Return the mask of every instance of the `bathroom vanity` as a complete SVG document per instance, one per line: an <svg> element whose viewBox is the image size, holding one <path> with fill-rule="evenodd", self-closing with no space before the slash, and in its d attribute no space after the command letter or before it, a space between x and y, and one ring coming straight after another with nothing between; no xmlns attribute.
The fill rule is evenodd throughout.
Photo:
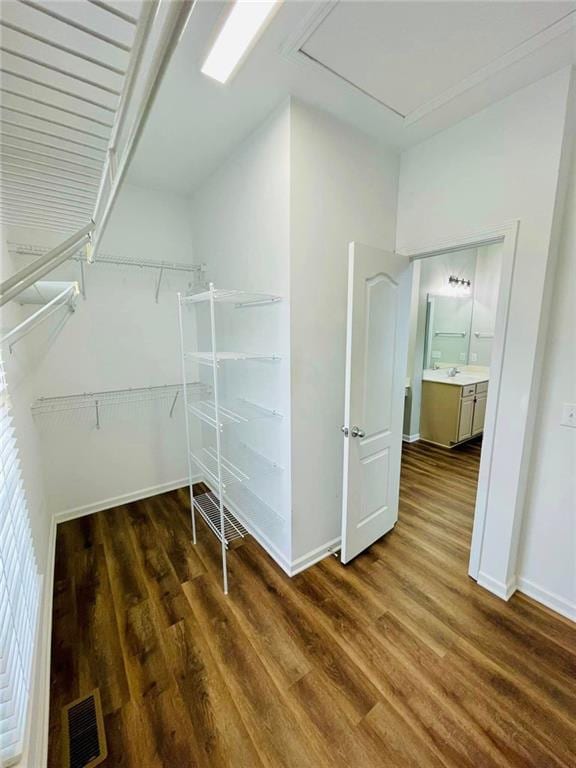
<svg viewBox="0 0 576 768"><path fill-rule="evenodd" d="M420 439L450 448L483 433L485 419L488 384L488 375L484 372L463 372L449 377L447 368L436 370L427 370L423 371L420 429Z"/></svg>

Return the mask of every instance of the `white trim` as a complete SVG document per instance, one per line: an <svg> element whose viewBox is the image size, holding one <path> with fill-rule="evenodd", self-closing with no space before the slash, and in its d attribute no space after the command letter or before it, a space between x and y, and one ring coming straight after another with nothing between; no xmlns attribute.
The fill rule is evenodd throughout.
<svg viewBox="0 0 576 768"><path fill-rule="evenodd" d="M518 591L541 603L552 610L570 620L576 623L576 603L568 601L564 598L537 585L533 582L522 577L518 577L517 581Z"/></svg>
<svg viewBox="0 0 576 768"><path fill-rule="evenodd" d="M308 58L300 54L300 50L306 43L314 32L332 11L339 0L314 0L311 5L310 9L302 21L283 43L280 49L281 54L287 58L297 62L310 65L311 63Z"/></svg>
<svg viewBox="0 0 576 768"><path fill-rule="evenodd" d="M239 520L248 532L287 575L292 577L301 572L340 549L341 540L340 536L313 549L296 559L291 561L286 558L262 531L243 515L241 509L230 499L226 498L225 505ZM200 482L209 487L212 492L216 493L212 483L203 479L193 481Z"/></svg>
<svg viewBox="0 0 576 768"><path fill-rule="evenodd" d="M399 248L399 252L414 259L420 259L439 254L502 241L503 245L500 286L495 327L485 424L483 438L469 567L469 576L480 581L480 567L493 467L494 437L501 391L501 384L509 316L509 309L520 220L513 220L502 225L489 229L449 238L415 248ZM517 500L523 498L526 477L517 477L514 495ZM514 543L510 541L507 555L509 572L514 572ZM500 595L507 592L508 587L489 579L494 588L487 586L490 591ZM520 504L515 504L515 527L518 521ZM485 582L489 577L484 573Z"/></svg>
<svg viewBox="0 0 576 768"><path fill-rule="evenodd" d="M78 507L58 512L54 515L57 524L74 519L119 506L181 488L187 488L189 483L188 478L184 478L145 488ZM192 483L202 482L201 475L192 479Z"/></svg>
<svg viewBox="0 0 576 768"><path fill-rule="evenodd" d="M340 549L341 545L341 537L339 536L330 541L314 549L292 561L290 572L289 576L293 576L305 570L328 556L332 555Z"/></svg>
<svg viewBox="0 0 576 768"><path fill-rule="evenodd" d="M416 434L406 435L408 434L403 434L402 438L403 442L410 443L412 443L420 440L420 433L414 433Z"/></svg>
<svg viewBox="0 0 576 768"><path fill-rule="evenodd" d="M517 588L517 580L514 578L505 584L480 571L478 575L477 583L484 588L503 600L508 601L515 592Z"/></svg>

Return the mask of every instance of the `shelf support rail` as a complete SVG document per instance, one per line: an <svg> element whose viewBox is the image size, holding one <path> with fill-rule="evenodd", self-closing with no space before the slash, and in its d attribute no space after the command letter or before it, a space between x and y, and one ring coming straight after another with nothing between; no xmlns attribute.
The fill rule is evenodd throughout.
<svg viewBox="0 0 576 768"><path fill-rule="evenodd" d="M221 541L223 588L224 594L228 595L227 554L227 548L225 534L224 490L222 478L222 460L221 437L221 430L217 426L216 433L217 471L219 505L220 511ZM218 361L216 345L215 304L215 291L214 284L210 283L209 287L210 297L210 309L211 331L214 407L216 424L220 425L220 415L218 377Z"/></svg>
<svg viewBox="0 0 576 768"><path fill-rule="evenodd" d="M192 477L190 431L187 390L187 374L185 352L182 310L182 295L179 291L178 296L178 309L180 346L181 356L181 364L182 384L184 404L187 450L187 457L189 484L192 529L193 539L193 543L196 544L196 529L195 512L194 495Z"/></svg>
<svg viewBox="0 0 576 768"><path fill-rule="evenodd" d="M67 306L70 312L74 312L79 293L79 288L77 283L72 284L74 285L69 286L49 302L34 313L0 339L0 345L7 344L11 354L13 346L38 325L63 306Z"/></svg>

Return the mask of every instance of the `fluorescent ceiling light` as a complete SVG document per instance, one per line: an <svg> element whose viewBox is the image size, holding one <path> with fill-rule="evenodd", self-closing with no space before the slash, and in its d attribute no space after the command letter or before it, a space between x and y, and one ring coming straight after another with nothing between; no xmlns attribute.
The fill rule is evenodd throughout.
<svg viewBox="0 0 576 768"><path fill-rule="evenodd" d="M276 6L280 4L281 0L235 0L234 5L225 22L212 48L201 69L202 73L222 83L226 82L250 46Z"/></svg>

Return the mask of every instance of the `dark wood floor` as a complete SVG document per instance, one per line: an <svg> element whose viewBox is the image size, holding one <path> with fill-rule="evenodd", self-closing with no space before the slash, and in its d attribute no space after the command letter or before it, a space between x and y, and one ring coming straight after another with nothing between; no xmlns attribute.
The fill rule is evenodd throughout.
<svg viewBox="0 0 576 768"><path fill-rule="evenodd" d="M58 526L53 632L50 766L61 766L60 707L97 686L101 691L109 749L106 766L135 768L244 767L320 768L324 766L458 768L575 766L576 744L576 627L519 595L506 604L474 584L466 575L479 454L478 444L451 451L415 443L404 450L400 520L394 531L345 568L331 557L291 580L250 539L229 554L231 594L221 595L217 543L207 531L201 529L197 548L191 547L187 493L177 491Z"/></svg>

